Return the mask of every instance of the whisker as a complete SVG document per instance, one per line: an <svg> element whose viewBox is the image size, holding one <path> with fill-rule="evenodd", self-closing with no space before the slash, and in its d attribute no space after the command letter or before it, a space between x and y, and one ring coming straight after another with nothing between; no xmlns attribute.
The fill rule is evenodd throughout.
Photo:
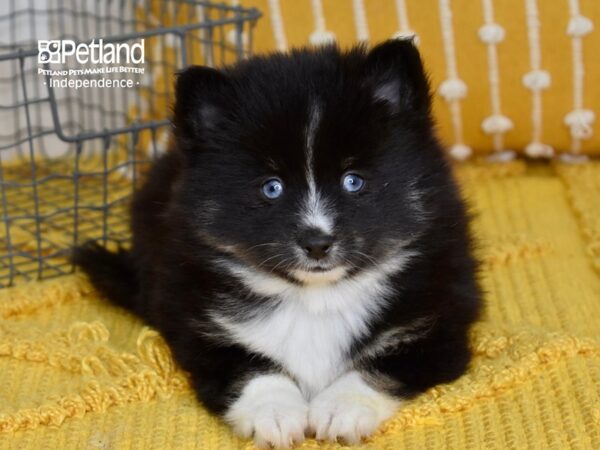
<svg viewBox="0 0 600 450"><path fill-rule="evenodd" d="M249 251L259 247L266 246L280 246L283 244L275 242L270 242L272 243L266 243L258 244L250 247L245 251Z"/></svg>
<svg viewBox="0 0 600 450"><path fill-rule="evenodd" d="M294 261L290 258L285 258L271 269L270 272L274 272L280 265L287 262L287 264L284 268L284 270L290 269L289 268Z"/></svg>
<svg viewBox="0 0 600 450"><path fill-rule="evenodd" d="M285 254L277 254L263 260L260 264L258 264L257 268L259 268L265 264L269 261L275 258L285 256Z"/></svg>
<svg viewBox="0 0 600 450"><path fill-rule="evenodd" d="M367 259L367 261L371 262L372 264L377 265L378 263L374 258L364 253L359 251L355 251L356 254Z"/></svg>

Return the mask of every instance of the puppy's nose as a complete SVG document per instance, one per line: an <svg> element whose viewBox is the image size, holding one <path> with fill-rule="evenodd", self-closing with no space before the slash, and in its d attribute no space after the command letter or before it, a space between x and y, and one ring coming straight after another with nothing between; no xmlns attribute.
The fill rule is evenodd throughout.
<svg viewBox="0 0 600 450"><path fill-rule="evenodd" d="M324 234L309 234L311 235L306 235L299 240L299 245L309 257L319 260L325 258L329 252L334 241L333 236Z"/></svg>

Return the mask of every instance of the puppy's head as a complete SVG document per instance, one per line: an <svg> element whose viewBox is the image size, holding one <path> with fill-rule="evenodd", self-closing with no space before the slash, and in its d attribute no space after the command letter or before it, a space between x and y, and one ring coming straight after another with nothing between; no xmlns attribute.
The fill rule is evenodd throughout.
<svg viewBox="0 0 600 450"><path fill-rule="evenodd" d="M304 284L334 282L372 268L398 264L407 248L428 224L428 210L424 187L432 165L442 165L443 160L432 132L428 83L417 51L410 41L389 41L368 51L362 46L343 53L335 46L255 58L223 70L193 67L180 74L177 83L174 122L177 149L184 155L185 166L181 187L181 202L196 233L207 244L217 249L233 262Z"/></svg>

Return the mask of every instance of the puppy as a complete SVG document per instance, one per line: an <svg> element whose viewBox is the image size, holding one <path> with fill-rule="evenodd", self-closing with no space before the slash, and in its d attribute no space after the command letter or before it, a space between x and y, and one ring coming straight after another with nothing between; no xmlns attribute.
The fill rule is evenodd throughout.
<svg viewBox="0 0 600 450"><path fill-rule="evenodd" d="M464 373L470 358L467 333L481 306L465 206L433 129L428 82L417 50L410 41L394 40L368 50L361 45L345 52L334 46L252 58L221 70L192 66L177 76L173 125L174 148L156 162L143 187L135 194L131 211L132 249L113 253L93 244L74 249L73 261L86 272L97 289L112 302L133 312L162 332L180 366L187 371L199 399L206 408L224 418L240 436L253 436L259 446L286 447L302 441L309 432L319 438L357 443L395 413L403 401L439 383L450 382Z"/></svg>

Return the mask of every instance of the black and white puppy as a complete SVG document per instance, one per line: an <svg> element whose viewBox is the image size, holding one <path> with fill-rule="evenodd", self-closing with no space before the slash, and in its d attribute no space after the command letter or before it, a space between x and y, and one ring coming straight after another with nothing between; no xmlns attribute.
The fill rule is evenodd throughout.
<svg viewBox="0 0 600 450"><path fill-rule="evenodd" d="M257 444L284 447L301 441L311 431L317 438L357 442L393 415L403 400L462 375L469 361L468 329L479 313L480 297L466 211L433 128L428 84L418 52L410 41L395 40L369 50L361 46L345 51L333 46L253 58L221 70L193 66L178 75L174 113L174 148L156 162L144 186L135 196L132 208L132 250L112 253L92 244L75 250L74 261L109 300L134 312L162 332L180 366L188 372L199 399L208 409L222 416L242 436L253 435Z"/></svg>

